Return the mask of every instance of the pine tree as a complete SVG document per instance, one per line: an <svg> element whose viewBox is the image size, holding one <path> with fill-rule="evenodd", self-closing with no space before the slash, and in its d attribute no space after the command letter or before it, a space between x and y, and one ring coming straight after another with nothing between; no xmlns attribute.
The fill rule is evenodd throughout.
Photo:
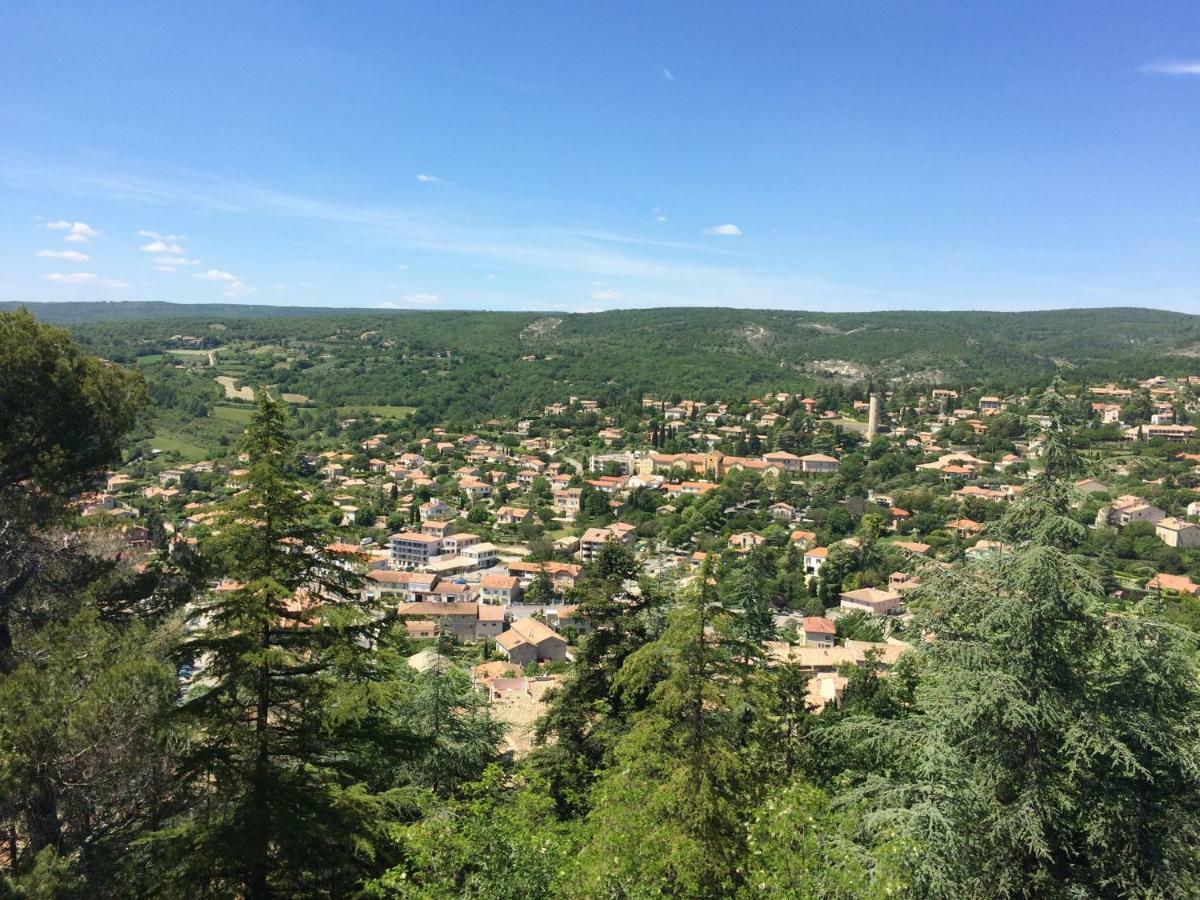
<svg viewBox="0 0 1200 900"><path fill-rule="evenodd" d="M910 848L908 872L913 894L926 897L1189 896L1200 890L1195 842L1200 833L1200 703L1190 639L1146 608L1120 615L1107 614L1099 584L1074 554L1084 531L1071 517L1068 481L1077 464L1061 442L1050 440L1045 473L1032 480L1000 522L999 534L1011 550L985 561L960 566L925 586L914 603L919 627L936 637L913 651L919 676L908 712L892 719L851 716L833 730L847 745L866 755L853 797L870 802L865 822L882 845L899 839Z"/></svg>
<svg viewBox="0 0 1200 900"><path fill-rule="evenodd" d="M190 620L193 634L184 647L196 661L196 678L180 712L192 729L192 747L182 771L195 806L151 839L162 855L164 884L196 885L196 893L241 893L250 898L346 891L372 863L390 796L378 782L387 760L412 751L413 737L395 721L395 670L383 648L389 624L358 598L358 579L349 560L327 550L326 518L295 477L294 445L285 411L264 389L243 443L250 460L243 490L228 502L206 553L226 582L196 603Z"/></svg>
<svg viewBox="0 0 1200 900"><path fill-rule="evenodd" d="M629 655L614 685L616 693L649 694L649 704L632 718L631 727L613 750L613 763L596 786L586 829L588 841L580 855L579 881L568 889L575 896L667 895L689 897L725 896L738 887L745 844L743 817L756 798L748 755L742 753L745 674L728 639L729 616L715 597L706 562L696 583L684 591L661 637Z"/></svg>

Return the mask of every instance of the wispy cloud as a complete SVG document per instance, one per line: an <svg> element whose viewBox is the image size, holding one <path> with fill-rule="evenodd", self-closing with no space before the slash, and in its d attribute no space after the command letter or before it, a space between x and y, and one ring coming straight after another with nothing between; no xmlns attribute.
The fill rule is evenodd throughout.
<svg viewBox="0 0 1200 900"><path fill-rule="evenodd" d="M734 242L683 242L583 228L501 225L479 222L448 221L423 210L419 212L390 206L342 203L268 189L253 183L207 175L167 179L119 173L74 170L68 167L40 169L0 167L0 182L23 189L66 192L108 200L251 217L265 217L347 230L363 243L409 254L419 252L482 265L500 264L540 275L559 274L617 280L653 300L654 305L720 305L762 307L869 309L900 303L920 303L928 298L905 291L844 284L746 265L743 249L734 250Z"/></svg>
<svg viewBox="0 0 1200 900"><path fill-rule="evenodd" d="M674 83L675 82L675 78L673 74L669 69L664 66L662 69L662 74L666 81Z"/></svg>
<svg viewBox="0 0 1200 900"><path fill-rule="evenodd" d="M448 180L442 177L430 174L417 174L416 179L418 182L426 184L451 184Z"/></svg>
<svg viewBox="0 0 1200 900"><path fill-rule="evenodd" d="M1141 71L1150 74L1182 76L1200 76L1200 60L1161 60L1141 66Z"/></svg>
<svg viewBox="0 0 1200 900"><path fill-rule="evenodd" d="M738 236L742 235L741 229L736 225L727 223L711 227L705 230L705 234L721 236Z"/></svg>
<svg viewBox="0 0 1200 900"><path fill-rule="evenodd" d="M182 235L170 234L166 234L150 230L139 230L137 233L139 236L161 241L176 242L186 241L186 237Z"/></svg>
<svg viewBox="0 0 1200 900"><path fill-rule="evenodd" d="M217 282L232 283L240 281L238 277L231 273L215 269L210 269L204 272L195 273L195 278Z"/></svg>
<svg viewBox="0 0 1200 900"><path fill-rule="evenodd" d="M229 272L216 269L210 269L203 272L194 273L195 278L222 284L227 295L234 296L254 292L254 288L246 284L240 277Z"/></svg>
<svg viewBox="0 0 1200 900"><path fill-rule="evenodd" d="M184 248L180 245L176 243L168 243L162 240L154 240L139 247L141 251L146 253L169 254L181 254L185 252Z"/></svg>
<svg viewBox="0 0 1200 900"><path fill-rule="evenodd" d="M667 221L667 216L659 207L654 207L651 212L657 222L664 223Z"/></svg>
<svg viewBox="0 0 1200 900"><path fill-rule="evenodd" d="M192 266L201 264L199 259L187 259L186 257L172 256L161 256L154 259L154 263L160 266Z"/></svg>
<svg viewBox="0 0 1200 900"><path fill-rule="evenodd" d="M90 257L86 254L72 250L51 250L47 249L41 251L37 254L39 257L57 259L78 263L89 261Z"/></svg>
<svg viewBox="0 0 1200 900"><path fill-rule="evenodd" d="M74 285L97 284L111 288L127 288L131 286L129 282L106 278L102 278L94 273L86 272L77 272L75 273L48 273L43 276L45 280L58 283Z"/></svg>
<svg viewBox="0 0 1200 900"><path fill-rule="evenodd" d="M74 243L84 243L100 236L100 232L85 223L76 221L72 222L60 220L47 223L45 227L54 230L66 231L64 240Z"/></svg>
<svg viewBox="0 0 1200 900"><path fill-rule="evenodd" d="M613 289L603 289L595 291L591 295L592 301L607 302L611 302L621 300L623 295L619 292Z"/></svg>

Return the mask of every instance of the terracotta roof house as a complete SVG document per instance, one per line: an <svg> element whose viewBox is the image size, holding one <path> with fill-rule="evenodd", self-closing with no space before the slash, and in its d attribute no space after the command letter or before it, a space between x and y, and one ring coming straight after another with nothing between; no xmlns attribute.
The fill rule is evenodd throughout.
<svg viewBox="0 0 1200 900"><path fill-rule="evenodd" d="M496 639L497 647L510 663L523 666L534 662L557 661L565 660L567 643L565 639L543 623L530 617L513 622L509 629L501 633Z"/></svg>

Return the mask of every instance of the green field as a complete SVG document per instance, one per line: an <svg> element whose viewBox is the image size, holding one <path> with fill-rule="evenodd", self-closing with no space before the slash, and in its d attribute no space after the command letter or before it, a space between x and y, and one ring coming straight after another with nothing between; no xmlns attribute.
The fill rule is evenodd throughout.
<svg viewBox="0 0 1200 900"><path fill-rule="evenodd" d="M368 414L386 418L402 419L412 414L416 408L409 406L385 405L358 405L338 407L338 413L343 414Z"/></svg>
<svg viewBox="0 0 1200 900"><path fill-rule="evenodd" d="M209 454L204 447L165 433L157 433L150 442L152 448L165 452L174 452L187 461L199 461L207 458Z"/></svg>
<svg viewBox="0 0 1200 900"><path fill-rule="evenodd" d="M164 354L151 354L153 355L140 356L136 358L137 365L142 366L147 366L156 364L162 362L164 358Z"/></svg>
<svg viewBox="0 0 1200 900"><path fill-rule="evenodd" d="M254 408L249 406L213 406L213 416L217 418L223 419L241 424L248 424L252 417L254 412Z"/></svg>

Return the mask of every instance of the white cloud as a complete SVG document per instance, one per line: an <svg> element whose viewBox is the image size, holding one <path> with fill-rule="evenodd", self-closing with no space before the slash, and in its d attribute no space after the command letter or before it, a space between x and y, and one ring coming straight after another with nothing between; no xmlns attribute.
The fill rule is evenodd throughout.
<svg viewBox="0 0 1200 900"><path fill-rule="evenodd" d="M212 281L228 283L235 283L240 281L239 277L231 273L215 269L211 269L204 272L195 273L196 278Z"/></svg>
<svg viewBox="0 0 1200 900"><path fill-rule="evenodd" d="M55 230L68 231L63 240L74 243L83 243L100 236L101 232L82 222L70 222L63 220L58 220L46 224L45 227Z"/></svg>
<svg viewBox="0 0 1200 900"><path fill-rule="evenodd" d="M705 230L706 234L722 236L740 236L742 233L741 229L736 225L728 223L711 227Z"/></svg>
<svg viewBox="0 0 1200 900"><path fill-rule="evenodd" d="M450 182L444 178L430 174L417 174L416 179L418 182L428 184L449 184Z"/></svg>
<svg viewBox="0 0 1200 900"><path fill-rule="evenodd" d="M675 80L673 73L667 68L663 66L662 71L663 76L666 80L673 83Z"/></svg>
<svg viewBox="0 0 1200 900"><path fill-rule="evenodd" d="M1200 76L1200 60L1164 60L1145 65L1141 68L1141 72L1152 74Z"/></svg>
<svg viewBox="0 0 1200 900"><path fill-rule="evenodd" d="M83 253L72 250L65 250L61 251L55 250L43 250L38 253L38 257L60 259L72 262L79 263L88 261L90 257Z"/></svg>
<svg viewBox="0 0 1200 900"><path fill-rule="evenodd" d="M138 230L137 235L144 237L164 241L179 242L187 240L183 235L165 234L150 230Z"/></svg>
<svg viewBox="0 0 1200 900"><path fill-rule="evenodd" d="M384 309L396 309L398 308L397 304L388 301L384 301L377 304L377 308Z"/></svg>
<svg viewBox="0 0 1200 900"><path fill-rule="evenodd" d="M0 163L0 184L35 186L49 192L142 203L164 204L209 213L226 213L239 216L269 216L282 221L303 222L338 228L393 248L394 254L434 253L475 266L503 266L578 277L616 280L660 306L705 305L757 308L827 308L868 310L929 302L925 293L834 281L789 270L768 271L746 266L733 241L672 241L579 228L538 225L518 227L434 218L425 210L331 202L213 175L174 179L158 179L108 170L101 172L56 168L15 170ZM297 282L297 288L312 287L308 282ZM540 305L550 309L549 295Z"/></svg>
<svg viewBox="0 0 1200 900"><path fill-rule="evenodd" d="M215 269L210 269L204 272L193 273L195 278L224 284L226 295L233 296L254 292L256 289L246 284L237 276L231 273Z"/></svg>
<svg viewBox="0 0 1200 900"><path fill-rule="evenodd" d="M48 273L44 275L45 280L58 283L75 285L86 284L98 284L111 288L127 288L131 286L129 282L106 278L101 278L94 273L86 272L78 272L74 273Z"/></svg>
<svg viewBox="0 0 1200 900"><path fill-rule="evenodd" d="M621 300L623 295L618 291L611 289L603 289L591 293L591 299L595 301L608 302Z"/></svg>
<svg viewBox="0 0 1200 900"><path fill-rule="evenodd" d="M412 293L404 296L403 301L406 305L415 306L429 306L438 304L441 298L437 294L429 293Z"/></svg>
<svg viewBox="0 0 1200 900"><path fill-rule="evenodd" d="M667 221L667 217L660 208L656 207L651 210L651 212L657 222L663 223Z"/></svg>
<svg viewBox="0 0 1200 900"><path fill-rule="evenodd" d="M176 243L168 243L161 240L155 240L138 247L142 252L164 254L181 254L185 252L184 248Z"/></svg>
<svg viewBox="0 0 1200 900"><path fill-rule="evenodd" d="M191 266L200 264L200 260L196 259L188 259L184 257L174 256L162 256L153 258L154 263L161 266Z"/></svg>

